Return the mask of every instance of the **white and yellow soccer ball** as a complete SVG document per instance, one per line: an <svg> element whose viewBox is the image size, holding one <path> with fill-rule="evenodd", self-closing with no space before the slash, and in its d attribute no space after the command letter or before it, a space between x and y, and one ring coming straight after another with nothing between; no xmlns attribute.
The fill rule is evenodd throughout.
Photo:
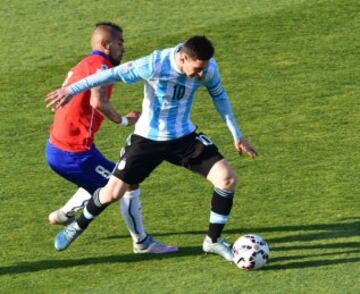
<svg viewBox="0 0 360 294"><path fill-rule="evenodd" d="M244 270L260 269L268 262L270 250L266 242L259 235L251 234L241 236L241 237L237 239L232 248L233 256L233 261L236 266Z"/></svg>

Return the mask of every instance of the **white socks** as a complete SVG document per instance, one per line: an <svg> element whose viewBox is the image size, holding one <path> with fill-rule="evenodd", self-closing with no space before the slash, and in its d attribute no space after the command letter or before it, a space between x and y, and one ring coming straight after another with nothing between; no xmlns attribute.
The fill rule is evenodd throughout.
<svg viewBox="0 0 360 294"><path fill-rule="evenodd" d="M144 228L142 217L142 212L140 200L139 198L140 194L140 188L135 190L126 192L119 202L120 206L120 212L122 216L128 227L131 236L134 242L137 243L144 239L146 235Z"/></svg>
<svg viewBox="0 0 360 294"><path fill-rule="evenodd" d="M144 228L142 217L142 212L140 200L139 198L140 194L140 188L135 190L126 192L119 202L120 206L120 212L124 220L128 227L131 236L134 242L137 243L145 239L146 235ZM85 206L92 195L82 188L79 188L76 192L61 209L65 214L70 215L81 209Z"/></svg>
<svg viewBox="0 0 360 294"><path fill-rule="evenodd" d="M80 187L76 192L61 209L65 214L73 214L77 211L83 208L91 197L93 196L84 189Z"/></svg>

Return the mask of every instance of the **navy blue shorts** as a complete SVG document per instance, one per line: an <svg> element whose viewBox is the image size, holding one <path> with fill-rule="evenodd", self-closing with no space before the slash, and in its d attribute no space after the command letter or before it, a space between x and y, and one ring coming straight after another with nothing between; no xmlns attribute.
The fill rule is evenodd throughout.
<svg viewBox="0 0 360 294"><path fill-rule="evenodd" d="M113 169L115 168L115 164L104 157L102 153L93 145L89 151L79 152L70 152L64 151L56 147L49 142L48 142L45 150L47 162L52 169L61 176L69 181L86 190L91 194L97 189L106 185Z"/></svg>

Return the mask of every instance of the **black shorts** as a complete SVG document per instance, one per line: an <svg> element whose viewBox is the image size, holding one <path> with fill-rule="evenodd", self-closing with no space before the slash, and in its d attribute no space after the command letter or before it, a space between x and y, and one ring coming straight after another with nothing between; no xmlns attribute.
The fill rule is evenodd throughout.
<svg viewBox="0 0 360 294"><path fill-rule="evenodd" d="M178 166L182 166L205 177L207 176L211 168L215 163L223 158L216 147L208 137L201 133L198 134L194 132L181 138L168 141L154 141L134 134L130 135L127 141L127 145L122 150L120 154L120 158L113 171L113 175L117 177L128 184L136 184L140 183L164 160Z"/></svg>

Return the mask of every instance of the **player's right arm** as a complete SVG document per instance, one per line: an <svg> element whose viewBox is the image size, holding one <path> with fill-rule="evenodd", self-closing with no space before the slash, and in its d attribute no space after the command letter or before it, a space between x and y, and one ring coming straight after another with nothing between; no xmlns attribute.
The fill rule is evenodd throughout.
<svg viewBox="0 0 360 294"><path fill-rule="evenodd" d="M101 71L87 77L67 87L58 89L48 94L46 99L47 107L52 109L53 111L65 105L71 100L73 96L97 86L112 84L119 81L129 84L135 83L141 80L147 80L151 78L155 71L155 63L156 53L151 54L151 55L132 61L126 63L107 70Z"/></svg>

